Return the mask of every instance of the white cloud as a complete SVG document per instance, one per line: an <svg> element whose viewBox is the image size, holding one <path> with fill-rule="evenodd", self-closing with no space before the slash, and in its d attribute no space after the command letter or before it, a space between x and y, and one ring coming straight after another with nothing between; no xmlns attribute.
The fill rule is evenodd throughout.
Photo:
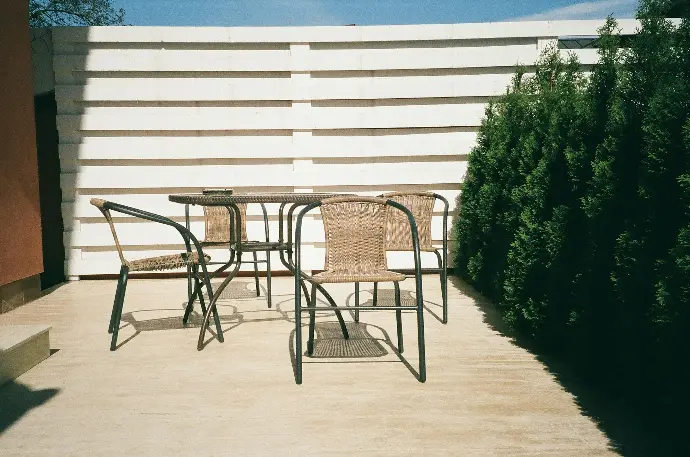
<svg viewBox="0 0 690 457"><path fill-rule="evenodd" d="M545 11L527 16L516 18L513 20L520 21L557 20L594 19L600 19L612 14L617 18L625 18L634 17L638 4L638 0L599 0L601 1L583 2L563 7Z"/></svg>

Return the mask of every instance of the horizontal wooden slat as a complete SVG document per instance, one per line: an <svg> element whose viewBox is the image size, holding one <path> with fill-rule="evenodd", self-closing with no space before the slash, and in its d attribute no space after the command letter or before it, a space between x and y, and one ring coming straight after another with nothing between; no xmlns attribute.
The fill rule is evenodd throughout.
<svg viewBox="0 0 690 457"><path fill-rule="evenodd" d="M62 206L63 221L71 227L71 220L87 218L102 218L101 212L89 202L90 198L96 197L152 212L179 220L184 217L184 205L168 201L168 194L111 194L107 195L99 194L95 195L81 194L76 197L76 201L63 201ZM445 197L449 203L449 210L452 214L456 209L456 201L460 193L460 190L435 190L430 187L424 190L434 191ZM257 218L262 216L261 207L257 204L249 204L246 211L249 217ZM404 190L404 188L394 189L392 185L390 189L382 190L358 191L357 195L374 196L394 190ZM278 212L278 204L266 204L267 213L271 219L276 219ZM199 206L190 206L190 217L195 218L203 217L203 209ZM440 214L443 210L442 202L437 201L434 211ZM130 216L122 214L115 214L119 218L130 218ZM339 192L336 190L329 189L330 192ZM348 193L347 188L341 193Z"/></svg>
<svg viewBox="0 0 690 457"><path fill-rule="evenodd" d="M404 183L409 184L425 184L432 188L433 183L450 182L462 183L467 166L467 162L461 161L437 162L424 162L407 161L400 162L337 164L315 164L296 176L296 181L307 187L348 185L355 183L359 185L387 185Z"/></svg>
<svg viewBox="0 0 690 457"><path fill-rule="evenodd" d="M467 48L460 47L438 48L361 49L312 50L292 60L293 71L388 70L419 69L452 68L470 68L504 66L512 66L518 64L532 64L538 55L536 42L531 45L473 47Z"/></svg>
<svg viewBox="0 0 690 457"><path fill-rule="evenodd" d="M465 126L479 126L484 115L485 106L482 102L462 104L443 104L384 106L363 107L359 106L317 107L301 110L289 108L229 108L207 107L198 108L162 107L131 108L111 107L87 108L82 115L57 115L58 130L62 136L71 136L80 131L104 131L201 130L294 129L299 130L322 129L430 127Z"/></svg>
<svg viewBox="0 0 690 457"><path fill-rule="evenodd" d="M360 70L391 70L498 67L533 64L540 55L536 43L532 45L510 45L477 47L374 49L355 49L313 50L293 56L287 51L162 50L120 49L93 49L88 55L55 55L54 60L55 67L59 72L64 70L99 72L127 71L152 72L192 71L196 72L221 71L293 71L298 72ZM596 50L574 50L577 55L590 56L584 59L590 64L591 56L596 56Z"/></svg>
<svg viewBox="0 0 690 457"><path fill-rule="evenodd" d="M56 69L61 70L70 69L74 71L229 71L275 71L291 69L290 51L280 51L264 50L260 51L190 50L115 49L93 49L86 55L54 55L54 65Z"/></svg>
<svg viewBox="0 0 690 457"><path fill-rule="evenodd" d="M120 261L116 251L109 251L89 252L83 251L80 256L66 259L65 264L66 274L70 276L101 274L115 274L119 272ZM302 264L304 270L323 269L325 252L322 243L304 243L302 250ZM389 252L387 255L389 268L413 268L414 264L410 253L404 252ZM157 256L180 252L180 248L159 250L131 251L125 250L126 259L132 259ZM422 253L422 266L430 268L436 267L437 263L435 255L431 253ZM274 253L271 259L273 271L282 271L286 270L280 261L278 255ZM227 259L227 252L219 250L209 250L212 259L220 261ZM242 271L253 271L253 264L246 263L242 265ZM265 271L265 264L259 264L259 271ZM453 258L449 256L449 267L453 267ZM453 252L453 242L449 242L449 251ZM260 260L264 259L263 253L258 254ZM184 269L174 270L183 274ZM441 244L436 242L436 246L440 248ZM265 277L260 280L265 282Z"/></svg>
<svg viewBox="0 0 690 457"><path fill-rule="evenodd" d="M265 164L263 165L242 165L168 166L161 167L149 166L81 166L78 173L61 175L61 186L64 192L68 192L73 189L90 188L98 189L111 188L119 189L138 188L194 187L199 188L210 187L228 187L229 183L239 186L266 185L281 186L293 186L295 177L291 165L282 165Z"/></svg>
<svg viewBox="0 0 690 457"><path fill-rule="evenodd" d="M286 135L241 136L137 137L84 137L79 144L60 144L60 154L63 172L76 170L79 160L158 159L254 159L336 157L359 157L432 155L467 155L476 142L476 132L456 131L427 132L423 130L378 131L374 130L349 130L343 129L302 137L294 137Z"/></svg>
<svg viewBox="0 0 690 457"><path fill-rule="evenodd" d="M119 241L123 246L172 245L183 245L182 237L175 229L161 224L150 222L115 223ZM78 231L66 231L64 235L64 244L73 248L87 246L113 246L113 239L108 223L82 223ZM247 224L247 233L250 240L265 240L263 221L249 220ZM204 234L204 223L200 221L193 221L190 225L190 230L201 240ZM269 221L269 229L274 235L278 233L277 221Z"/></svg>
<svg viewBox="0 0 690 457"><path fill-rule="evenodd" d="M292 135L262 135L260 136L233 136L211 137L202 136L172 137L84 137L79 144L60 144L60 155L64 170L69 163L71 169L77 166L77 160L158 159L219 159L224 158L247 159L260 159L289 158L295 156Z"/></svg>
<svg viewBox="0 0 690 457"><path fill-rule="evenodd" d="M575 55L578 59L581 64L596 64L599 59L598 49L574 49L572 50L561 50L561 54L565 56L571 53Z"/></svg>
<svg viewBox="0 0 690 457"><path fill-rule="evenodd" d="M322 133L317 132L309 137L295 137L295 155L314 158L339 157L378 157L440 155L462 156L469 153L476 142L476 133L469 131L446 130L429 132L425 129L395 130L386 129L369 131L353 130L349 131L345 130L326 131ZM356 134L361 132L361 136Z"/></svg>
<svg viewBox="0 0 690 457"><path fill-rule="evenodd" d="M457 200L461 192L457 189L450 190L446 189L435 189L433 184L431 185L413 186L409 185L389 186L392 187L388 189L366 190L358 190L354 192L358 195L365 196L379 196L389 192L413 192L418 191L433 192L445 197L449 204L449 217L453 217L457 212L458 209ZM345 193L354 191L347 188L339 189L338 186L320 187L314 186L314 192L341 192ZM442 201L436 200L434 208L434 214L440 216L444 208ZM449 227L451 223L449 218Z"/></svg>
<svg viewBox="0 0 690 457"><path fill-rule="evenodd" d="M178 245L183 246L183 241L179 233L173 228L150 222L133 222L115 224L120 243L124 246ZM66 248L115 246L108 223L102 223L81 223L79 230L65 232L63 237ZM321 220L317 218L306 218L303 227L303 241L312 243L325 241ZM255 220L247 220L247 235L250 240L265 240L264 221ZM443 239L442 216L435 216L432 221L432 239ZM204 233L204 222L195 220L190 223L190 230L202 241ZM273 239L277 239L278 229L277 220L270 220L269 229Z"/></svg>
<svg viewBox="0 0 690 457"><path fill-rule="evenodd" d="M140 43L259 43L273 42L296 43L319 42L396 41L417 41L446 39L477 39L535 37L555 37L563 35L595 35L597 31L604 23L604 19L594 20L544 21L529 21L513 22L417 25L360 26L352 27L335 26L329 27L115 27L61 27L53 30L54 41L106 43L133 42ZM630 19L619 19L618 24L623 33L634 33L639 26L639 21Z"/></svg>
<svg viewBox="0 0 690 457"><path fill-rule="evenodd" d="M294 100L293 86L289 78L183 78L90 78L85 85L57 85L56 90L56 98L57 102L94 101L213 101L236 100Z"/></svg>
<svg viewBox="0 0 690 457"><path fill-rule="evenodd" d="M288 107L255 108L243 107L203 107L199 108L179 107L88 107L79 115L57 115L58 129L61 135L65 132L102 130L106 131L119 130L236 130L279 129L295 129L296 120L291 117L292 110Z"/></svg>
<svg viewBox="0 0 690 457"><path fill-rule="evenodd" d="M99 198L151 212L170 218L184 225L185 205L170 202L167 195L145 194L122 194L113 196L103 195L98 195ZM62 202L62 212L65 230L70 230L74 227L74 223L83 220L94 221L103 217L100 211L94 206L89 203L91 197L86 195L78 195L76 201ZM247 217L251 220L263 221L263 214L259 204L249 204L247 210ZM203 220L203 207L191 205L189 210L191 220ZM272 204L267 204L266 209L270 221L278 220L278 205ZM120 213L112 213L119 220L135 219L134 217Z"/></svg>
<svg viewBox="0 0 690 457"><path fill-rule="evenodd" d="M475 75L403 76L320 78L311 78L308 83L303 98L314 100L346 99L426 98L435 97L467 97L494 96L503 94L511 81L512 74L489 74Z"/></svg>
<svg viewBox="0 0 690 457"><path fill-rule="evenodd" d="M304 128L315 129L352 128L385 128L462 126L475 127L480 125L485 111L485 103L447 104L416 104L412 103L408 105L403 104L390 106L378 105L367 107L356 106L352 107L312 107L307 116L308 120Z"/></svg>
<svg viewBox="0 0 690 457"><path fill-rule="evenodd" d="M57 85L56 90L56 100L60 103L111 101L135 101L139 102L154 101L219 101L280 100L318 100L363 99L495 96L504 93L512 78L512 73L500 74L417 76L312 78L303 83L284 78L198 78L91 78L83 85Z"/></svg>

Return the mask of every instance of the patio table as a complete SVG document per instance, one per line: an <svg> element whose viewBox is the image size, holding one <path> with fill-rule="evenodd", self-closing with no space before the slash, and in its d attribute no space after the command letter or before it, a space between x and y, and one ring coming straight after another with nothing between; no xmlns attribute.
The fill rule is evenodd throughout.
<svg viewBox="0 0 690 457"><path fill-rule="evenodd" d="M185 205L186 225L189 229L189 205L210 206L222 206L227 208L231 215L231 236L235 235L235 249L231 249L231 256L229 261L213 274L217 275L231 266L237 255L237 264L227 277L218 287L210 299L210 303L205 313L200 332L197 349L203 349L204 337L209 324L209 320L218 299L230 281L236 277L239 270L242 252L241 233L241 222L239 218L233 216L241 214L237 204L243 204L256 203L260 204L273 203L279 203L279 233L277 242L270 242L269 250L279 251L281 263L294 275L292 228L293 216L296 208L320 201L328 198L346 195L341 193L246 193L242 194L228 193L186 193L169 195L169 201ZM350 338L340 311L334 310L345 338ZM321 285L316 285L317 289L322 293L332 307L337 306L332 297ZM302 279L301 283L303 292L308 299L309 295L307 287ZM218 335L218 341L223 342L223 335ZM286 217L285 208L290 205ZM307 277L305 273L301 273L302 277Z"/></svg>

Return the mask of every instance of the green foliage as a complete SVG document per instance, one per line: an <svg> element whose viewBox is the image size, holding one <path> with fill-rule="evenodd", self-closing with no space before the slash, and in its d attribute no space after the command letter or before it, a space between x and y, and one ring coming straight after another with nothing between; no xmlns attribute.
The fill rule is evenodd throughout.
<svg viewBox="0 0 690 457"><path fill-rule="evenodd" d="M564 59L556 48L548 48L537 63L533 77L520 70L506 94L493 102L479 132L478 144L472 152L460 202L461 211L456 228L458 243L456 261L458 273L497 304L507 322L542 347L569 359L584 373L594 374L619 394L638 401L643 398L664 417L674 417L668 412L689 406L687 356L690 350L687 333L690 329L690 22L688 2L642 0L638 14L642 27L628 50L621 49L616 22L610 17L600 31L598 64L585 79L575 58ZM666 20L669 10L684 15L679 25Z"/></svg>
<svg viewBox="0 0 690 457"><path fill-rule="evenodd" d="M473 279L487 295L494 299L499 297L503 281L503 266L517 223L519 209L510 192L524 181L524 170L531 168L530 161L534 160L537 147L533 133L521 135L531 123L531 99L529 90L522 87L523 72L519 69L506 95L488 106L483 126L478 135L478 143L470 157L470 168L475 172L468 174L463 187L462 208L467 217L461 219L457 227L460 254L458 267ZM509 183L504 188L495 183Z"/></svg>
<svg viewBox="0 0 690 457"><path fill-rule="evenodd" d="M29 21L31 27L76 26L91 26L124 25L124 9L114 9L110 0L29 0Z"/></svg>

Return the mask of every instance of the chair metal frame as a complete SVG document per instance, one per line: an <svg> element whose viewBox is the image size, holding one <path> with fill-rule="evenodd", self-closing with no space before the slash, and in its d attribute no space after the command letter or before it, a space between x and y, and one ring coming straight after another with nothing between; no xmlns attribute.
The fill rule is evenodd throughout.
<svg viewBox="0 0 690 457"><path fill-rule="evenodd" d="M443 229L442 252L437 249L424 252L432 252L437 256L438 268L422 268L422 273L439 273L441 286L442 300L442 315L441 322L446 325L448 321L448 294L447 279L448 275L447 271L448 235L448 220L449 204L446 198L439 194L428 192L392 192L379 195L380 198L389 199L396 196L414 195L431 197L442 202L444 206L443 217ZM355 283L355 306L359 308L360 298L360 288L359 283ZM378 283L374 283L372 302L373 306L377 306L377 301ZM386 249L391 252L397 251L402 252L407 252L410 250ZM402 272L407 272L407 269L391 269L391 271ZM355 309L355 321L359 321L359 312Z"/></svg>
<svg viewBox="0 0 690 457"><path fill-rule="evenodd" d="M189 229L163 216L135 208L108 201L102 201L98 206L94 203L104 215L109 222L122 263L108 330L112 334L110 350L114 351L117 347L117 340L130 268L122 252L109 212L113 211L172 227L178 231L184 242L187 253L196 252L199 260L192 267L197 290L201 290L202 283L206 287L208 296L213 298L213 292L205 259L201 244ZM218 340L222 342L223 338L220 320L217 311L213 308L213 316L216 328ZM199 296L202 310L206 311L201 292ZM191 299L186 306L185 315L191 308ZM201 273L197 270L201 267ZM194 249L192 252L192 244Z"/></svg>
<svg viewBox="0 0 690 457"><path fill-rule="evenodd" d="M307 355L313 354L314 343L315 311L352 310L347 306L316 307L316 283L301 270L301 257L302 225L304 216L313 209L329 204L328 200L308 204L297 215L295 231L294 261L295 273L295 339L296 384L302 384L302 311L309 312L309 339L307 347ZM418 381L426 382L426 368L423 312L424 312L421 270L421 256L416 222L410 210L403 205L390 199L381 199L369 197L351 197L346 201L355 202L370 202L374 200L380 200L380 204L388 206L403 212L407 217L409 223L415 263L415 282L416 306L400 306L400 289L396 286L396 306L361 306L358 310L395 310L398 336L398 352L403 353L402 336L402 324L400 316L402 310L415 310L417 315L419 366ZM302 279L312 283L311 300L307 294L307 307L302 306L301 301ZM344 197L338 199L344 202Z"/></svg>
<svg viewBox="0 0 690 457"><path fill-rule="evenodd" d="M243 263L254 263L254 277L257 297L260 297L260 289L258 269L258 263L266 263L267 288L266 292L268 308L272 308L271 263L270 252L276 250L277 243L270 242L270 236L267 210L264 203L259 203L262 209L266 242L257 242L242 239L242 229L246 227L246 218L242 218L242 210L240 210L239 236L235 237L236 226L235 221L235 209L230 206L223 206L219 205L213 206L203 205L204 208L225 208L228 213L229 235L229 240L208 242L203 239L201 243L202 247L221 246L227 245L230 254L228 262L212 261L206 265L221 265L218 269L210 273L210 279L214 278L232 266L235 261L239 262L238 267ZM192 285L192 270L188 267L188 293L191 304L199 292ZM240 256L236 256L238 252L252 252L254 260L242 260ZM188 230L190 225L189 210L189 204L185 204L185 220ZM266 260L259 260L255 254L259 251L265 251ZM184 323L188 321L189 313L184 315ZM209 222L205 213L204 218L205 225Z"/></svg>

